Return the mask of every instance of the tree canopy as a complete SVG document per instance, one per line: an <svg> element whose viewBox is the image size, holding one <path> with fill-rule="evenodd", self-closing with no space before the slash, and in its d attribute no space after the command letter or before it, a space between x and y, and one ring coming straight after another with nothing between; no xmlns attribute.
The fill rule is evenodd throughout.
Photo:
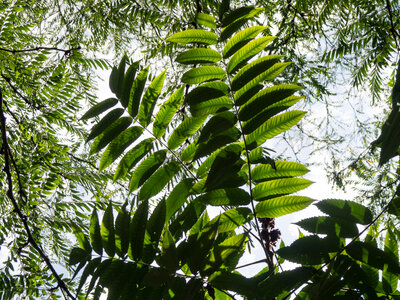
<svg viewBox="0 0 400 300"><path fill-rule="evenodd" d="M326 297L357 299L397 299L400 270L398 251L400 207L398 185L400 74L400 4L396 1L292 1L95 1L4 0L0 5L0 103L1 145L0 160L3 170L0 177L0 299L98 299L102 296L111 299L318 299ZM331 159L324 166L332 183L343 189L354 187L358 195L355 201L336 199L316 199L305 190L313 182L302 177L312 169L313 159L326 155ZM275 227L275 218L300 211L312 204L321 212L321 216L311 216L295 224L304 232L291 245L285 245L284 231ZM346 106L354 108L354 129L335 118L334 110ZM108 88L113 96L105 99L96 90L98 71L109 71ZM241 256L255 248L263 249L263 256L254 261L242 263ZM259 265L261 271L246 277L240 271L250 265ZM358 94L363 95L366 111L360 111ZM293 269L282 268L284 261L297 263ZM314 107L322 107L326 113L322 116ZM356 150L347 151L348 143ZM369 110L378 111L374 117Z"/></svg>

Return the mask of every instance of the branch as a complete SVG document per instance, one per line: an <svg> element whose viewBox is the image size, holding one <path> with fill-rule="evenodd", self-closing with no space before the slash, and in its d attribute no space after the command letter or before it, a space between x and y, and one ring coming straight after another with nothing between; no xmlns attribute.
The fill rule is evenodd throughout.
<svg viewBox="0 0 400 300"><path fill-rule="evenodd" d="M58 274L54 268L50 260L41 248L37 243L33 237L32 233L27 221L27 217L23 214L14 196L13 191L13 187L12 176L10 168L10 155L11 151L7 140L6 119L3 112L3 101L2 92L0 88L0 114L1 132L3 145L4 165L4 169L3 169L6 174L8 187L7 195L11 202L14 208L14 211L17 215L21 221L26 232L28 237L28 243L37 251L40 256L44 261L57 281L60 288L70 299L76 299L69 290L65 283Z"/></svg>
<svg viewBox="0 0 400 300"><path fill-rule="evenodd" d="M39 109L40 107L35 106L31 101L21 94L15 86L11 83L11 79L7 77L3 74L1 74L1 76L7 83L12 89L25 103L34 108Z"/></svg>
<svg viewBox="0 0 400 300"><path fill-rule="evenodd" d="M386 0L386 8L388 12L389 16L389 19L391 24L391 28L390 30L393 36L396 45L398 49L399 47L399 43L398 45L397 39L398 37L399 39L400 35L395 29L395 27L393 21L393 16L391 8L390 1L388 0Z"/></svg>
<svg viewBox="0 0 400 300"><path fill-rule="evenodd" d="M36 47L34 48L17 50L13 49L8 49L0 47L0 51L3 51L13 53L18 53L31 52L43 50L47 50L64 52L67 55L71 53L71 52L75 50L79 50L82 48L79 46L74 48L68 49L62 49L55 47Z"/></svg>

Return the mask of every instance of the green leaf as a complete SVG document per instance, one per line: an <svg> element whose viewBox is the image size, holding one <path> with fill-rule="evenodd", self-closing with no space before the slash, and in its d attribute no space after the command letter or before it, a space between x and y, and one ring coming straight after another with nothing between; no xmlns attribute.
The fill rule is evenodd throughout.
<svg viewBox="0 0 400 300"><path fill-rule="evenodd" d="M138 195L138 201L146 200L158 194L179 171L181 169L181 165L175 161L171 161L160 168L153 174L149 177L143 185Z"/></svg>
<svg viewBox="0 0 400 300"><path fill-rule="evenodd" d="M389 202L388 208L388 212L396 216L400 216L400 197L395 197L394 199Z"/></svg>
<svg viewBox="0 0 400 300"><path fill-rule="evenodd" d="M118 103L118 100L115 98L109 98L99 103L98 103L89 109L81 118L81 120L86 120L97 116L104 112L110 108L114 106Z"/></svg>
<svg viewBox="0 0 400 300"><path fill-rule="evenodd" d="M139 62L134 62L136 63L131 64L126 73L124 76L122 86L121 99L121 103L124 108L126 108L127 107L129 103L131 90L139 64Z"/></svg>
<svg viewBox="0 0 400 300"><path fill-rule="evenodd" d="M300 96L291 96L274 104L269 106L263 110L254 117L248 121L242 123L242 130L245 135L247 135L251 133L261 126L264 123L272 117L281 113L300 100L304 98ZM277 106L280 105L282 106Z"/></svg>
<svg viewBox="0 0 400 300"><path fill-rule="evenodd" d="M166 200L166 219L169 220L175 213L186 201L189 194L192 186L193 186L193 179L189 178L184 178L186 179L181 180L174 188Z"/></svg>
<svg viewBox="0 0 400 300"><path fill-rule="evenodd" d="M134 214L130 223L130 245L128 251L129 258L133 260L140 260L142 257L143 245L144 241L147 222L148 210L148 201L144 201L140 203L140 204Z"/></svg>
<svg viewBox="0 0 400 300"><path fill-rule="evenodd" d="M277 73L277 72L272 73L272 71L277 69L278 66L280 66L279 70L283 71L283 69L290 63L277 63L285 55L269 55L257 59L250 63L246 65L236 74L232 80L231 86L233 91L237 91L245 86L250 83L250 85L246 88L248 89L258 83L265 80L270 80L275 79L270 75Z"/></svg>
<svg viewBox="0 0 400 300"><path fill-rule="evenodd" d="M252 118L265 108L278 102L290 96L294 93L303 88L296 85L283 84L281 85L276 85L262 90L255 95L240 108L238 116L241 121L246 121Z"/></svg>
<svg viewBox="0 0 400 300"><path fill-rule="evenodd" d="M204 26L211 28L216 28L217 26L215 22L215 18L207 14L203 13L197 13L196 18L196 23L197 23Z"/></svg>
<svg viewBox="0 0 400 300"><path fill-rule="evenodd" d="M159 287L168 281L169 277L169 275L167 271L163 269L159 268L151 268L149 272L147 273L146 274L142 282L143 285L154 289L155 288Z"/></svg>
<svg viewBox="0 0 400 300"><path fill-rule="evenodd" d="M260 37L250 42L235 53L229 61L227 65L227 73L230 74L234 73L235 71L239 69L241 65L260 52L265 49L266 45L276 37Z"/></svg>
<svg viewBox="0 0 400 300"><path fill-rule="evenodd" d="M78 295L80 291L89 275L92 275L95 269L100 265L101 261L101 257L97 257L90 261L89 262L83 271L81 276L80 279L80 281L76 292Z"/></svg>
<svg viewBox="0 0 400 300"><path fill-rule="evenodd" d="M73 232L75 236L77 239L79 246L88 253L90 254L92 250L92 248L89 241L83 232L82 229L75 225L73 227Z"/></svg>
<svg viewBox="0 0 400 300"><path fill-rule="evenodd" d="M91 147L89 154L91 155L99 151L105 147L113 140L125 130L132 122L132 118L128 117L122 117L116 121L111 124L106 130L95 139Z"/></svg>
<svg viewBox="0 0 400 300"><path fill-rule="evenodd" d="M130 233L129 234L130 222L130 215L128 211L126 209L127 201L122 207L117 216L115 223L115 239L116 251L119 256L119 257L124 258L127 253L129 245Z"/></svg>
<svg viewBox="0 0 400 300"><path fill-rule="evenodd" d="M87 290L86 297L87 299L87 297L92 290L96 282L101 276L109 267L113 261L113 259L109 259L102 261L98 266L94 272L93 271L92 277Z"/></svg>
<svg viewBox="0 0 400 300"><path fill-rule="evenodd" d="M247 28L239 32L228 41L225 46L222 52L224 58L228 58L232 55L243 46L243 42L246 42L246 44L251 40L255 38L258 34L265 30L268 27L262 26L253 26L249 28ZM237 46L240 45L240 47Z"/></svg>
<svg viewBox="0 0 400 300"><path fill-rule="evenodd" d="M369 209L360 204L354 202L342 200L333 199L324 200L319 202L315 204L322 212L334 217L341 218L352 222L356 222L364 225L368 225L372 220L372 214Z"/></svg>
<svg viewBox="0 0 400 300"><path fill-rule="evenodd" d="M121 155L127 147L133 143L136 139L140 137L144 129L138 126L134 126L129 128L125 130L114 139L108 146L104 152L101 158L99 168L99 172L103 171L107 167Z"/></svg>
<svg viewBox="0 0 400 300"><path fill-rule="evenodd" d="M90 252L89 253L83 249L78 247L77 248L73 248L71 251L68 262L70 265L74 265L82 262L89 261L91 257Z"/></svg>
<svg viewBox="0 0 400 300"><path fill-rule="evenodd" d="M149 67L147 67L141 71L136 78L133 83L131 88L128 106L128 112L134 119L138 113L140 101L145 85L147 78L148 73L149 71Z"/></svg>
<svg viewBox="0 0 400 300"><path fill-rule="evenodd" d="M175 241L170 232L167 228L164 232L161 242L161 254L160 259L162 264L161 265L165 267L165 268L170 274L174 274L177 269L179 268L179 264L177 254L176 252Z"/></svg>
<svg viewBox="0 0 400 300"><path fill-rule="evenodd" d="M91 131L86 140L86 142L90 141L91 140L99 135L103 132L124 113L122 108L116 108L108 113L108 114L101 119L97 124L92 127Z"/></svg>
<svg viewBox="0 0 400 300"><path fill-rule="evenodd" d="M295 224L312 233L321 234L335 235L339 237L349 238L353 238L359 233L356 225L354 222L350 222L342 219L331 217L319 216L321 217L315 217L304 219L296 223Z"/></svg>
<svg viewBox="0 0 400 300"><path fill-rule="evenodd" d="M208 140L212 137L228 129L233 127L236 123L237 120L235 114L229 111L227 111L215 115L211 118L203 128L201 132L200 136L198 140L198 143L204 142Z"/></svg>
<svg viewBox="0 0 400 300"><path fill-rule="evenodd" d="M105 251L108 255L109 257L113 257L115 253L115 234L114 223L112 207L111 201L104 213L100 231L101 234L103 247Z"/></svg>
<svg viewBox="0 0 400 300"><path fill-rule="evenodd" d="M208 258L205 266L201 273L210 275L217 271L224 270L231 271L237 264L240 258L243 254L246 247L247 241L248 239L246 234L242 234L238 235L235 235L228 238L214 247Z"/></svg>
<svg viewBox="0 0 400 300"><path fill-rule="evenodd" d="M190 118L185 118L185 120L174 130L167 143L169 149L173 150L180 146L183 142L191 136L199 129L206 119L206 117L201 117L197 118L193 117L188 117Z"/></svg>
<svg viewBox="0 0 400 300"><path fill-rule="evenodd" d="M243 68L243 72L240 76L248 75L251 80L238 90L237 91L234 96L236 105L241 105L247 102L251 97L247 97L249 93L254 95L255 93L251 92L254 90L264 81L271 81L283 71L290 63L276 63L265 71L264 71L259 75L253 78L252 77L253 73L245 67ZM258 70L258 66L254 66L256 73ZM236 83L240 85L240 80ZM247 80L246 77L242 80ZM236 79L239 80L240 77ZM246 72L249 71L250 73ZM257 89L260 90L260 88Z"/></svg>
<svg viewBox="0 0 400 300"><path fill-rule="evenodd" d="M244 104L261 90L265 87L261 84L257 84L259 83L256 84L247 90L243 93L239 95L239 92L244 91L246 87L246 86L235 93L234 100L235 98L235 106L239 106Z"/></svg>
<svg viewBox="0 0 400 300"><path fill-rule="evenodd" d="M223 18L222 23L222 27L225 27L239 20L244 18L248 19L251 18L257 14L263 9L261 8L256 8L252 6L247 6L243 7L240 7L232 11Z"/></svg>
<svg viewBox="0 0 400 300"><path fill-rule="evenodd" d="M100 255L102 255L103 250L101 233L100 232L100 226L98 217L96 209L94 209L90 220L90 225L89 229L90 237L90 242L92 246L94 251Z"/></svg>
<svg viewBox="0 0 400 300"><path fill-rule="evenodd" d="M192 105L196 104L212 99L221 97L227 95L229 91L229 86L224 83L220 81L215 81L211 82L207 82L195 88L188 93L185 97L185 103Z"/></svg>
<svg viewBox="0 0 400 300"><path fill-rule="evenodd" d="M109 84L111 91L119 98L121 98L123 81L124 77L125 67L127 59L126 55L121 60L121 61L118 68L115 67L114 66L110 75Z"/></svg>
<svg viewBox="0 0 400 300"><path fill-rule="evenodd" d="M265 291L263 296L259 295L257 287L256 282L241 275L236 273L232 273L225 271L217 271L210 276L209 281L212 286L217 288L221 290L226 290L233 291L241 295L249 296L249 299L256 299L261 297L265 296Z"/></svg>
<svg viewBox="0 0 400 300"><path fill-rule="evenodd" d="M204 194L198 197L197 199L202 202L209 205L216 206L226 205L231 206L248 205L250 202L250 196L247 192L242 189L238 188L229 188L227 189L220 189L211 191Z"/></svg>
<svg viewBox="0 0 400 300"><path fill-rule="evenodd" d="M272 299L280 295L285 296L285 294L291 292L305 283L315 274L315 269L307 267L299 267L292 270L287 271L283 271L267 278L258 284L257 290L262 291L268 291L268 297L272 297Z"/></svg>
<svg viewBox="0 0 400 300"><path fill-rule="evenodd" d="M161 166L164 161L166 157L166 150L159 150L151 155L143 161L141 163L135 170L133 173L130 181L129 190L131 192L137 189Z"/></svg>
<svg viewBox="0 0 400 300"><path fill-rule="evenodd" d="M233 145L230 147L228 147L220 151L215 159L214 159L205 184L207 190L209 191L215 189L224 188L227 182L231 181L233 176L235 176L240 170L244 162L240 157L242 151L242 147L238 145Z"/></svg>
<svg viewBox="0 0 400 300"><path fill-rule="evenodd" d="M280 178L299 176L302 176L310 171L303 165L299 163L294 162L282 161L275 161L275 167L273 167L269 164L260 164L254 167L251 172L251 176L254 181L258 183L259 182Z"/></svg>
<svg viewBox="0 0 400 300"><path fill-rule="evenodd" d="M188 30L176 33L168 38L167 41L177 43L183 44L185 45L189 43L193 43L212 44L216 44L218 40L218 36L215 33L211 32L201 29L190 29Z"/></svg>
<svg viewBox="0 0 400 300"><path fill-rule="evenodd" d="M252 149L261 145L267 140L277 135L286 131L298 123L305 114L305 111L290 111L281 114L272 118L268 120L260 127L254 131L250 134L246 136L245 141L249 149Z"/></svg>
<svg viewBox="0 0 400 300"><path fill-rule="evenodd" d="M165 78L165 71L155 78L151 83L144 94L140 106L138 115L139 123L145 127L151 122L152 116L153 111L157 100L161 92Z"/></svg>
<svg viewBox="0 0 400 300"><path fill-rule="evenodd" d="M126 153L119 163L119 164L114 175L113 181L115 182L118 179L125 176L129 170L135 166L153 147L153 143L154 139L153 138L149 138L144 140L143 140L137 145Z"/></svg>
<svg viewBox="0 0 400 300"><path fill-rule="evenodd" d="M263 201L257 204L255 210L258 217L267 218L273 218L281 216L298 211L302 210L308 206L314 201L310 198L302 196L283 196Z"/></svg>
<svg viewBox="0 0 400 300"><path fill-rule="evenodd" d="M190 254L187 260L187 263L192 273L195 274L203 267L205 263L205 259L211 249L218 234L219 225L218 218L217 220L201 231L199 233L190 235L187 244L186 252Z"/></svg>
<svg viewBox="0 0 400 300"><path fill-rule="evenodd" d="M389 266L385 264L383 269L382 276L382 287L386 294L394 293L397 289L398 283L398 276L389 272L388 271ZM398 252L398 245L396 239L396 238L391 230L388 230L386 234L385 241L384 251L387 255L392 256L394 261L398 262L399 261Z"/></svg>
<svg viewBox="0 0 400 300"><path fill-rule="evenodd" d="M346 251L352 258L362 262L375 268L382 270L385 268L388 272L395 274L400 274L400 268L398 260L394 259L393 255L392 255L381 250L372 244L358 241L354 241L346 246Z"/></svg>
<svg viewBox="0 0 400 300"><path fill-rule="evenodd" d="M179 108L182 103L184 92L184 86L182 86L174 92L166 102L162 105L155 118L153 125L153 133L156 138L159 138L164 135L166 129L168 125Z"/></svg>
<svg viewBox="0 0 400 300"><path fill-rule="evenodd" d="M146 231L144 245L143 258L142 258L145 263L150 263L154 260L160 239L161 234L165 224L166 208L165 199L162 199L154 210L148 221Z"/></svg>
<svg viewBox="0 0 400 300"><path fill-rule="evenodd" d="M222 69L218 67L214 66L200 66L202 67L193 68L183 74L181 79L183 83L190 84L196 84L211 80L219 80L225 77L226 75L225 71Z"/></svg>
<svg viewBox="0 0 400 300"><path fill-rule="evenodd" d="M193 48L181 53L177 56L176 61L182 64L195 64L210 63L214 63L220 61L222 57L221 56L218 52L212 49L206 48Z"/></svg>
<svg viewBox="0 0 400 300"><path fill-rule="evenodd" d="M207 116L207 115L225 111L233 107L233 104L229 97L224 96L224 97L217 98L206 101L201 102L201 103L190 106L190 113L191 111L192 116L197 117Z"/></svg>
<svg viewBox="0 0 400 300"><path fill-rule="evenodd" d="M306 188L314 182L306 179L300 178L285 178L279 179L271 180L259 183L253 188L253 198L256 200L262 200L269 197L277 195L288 194L294 193L301 190Z"/></svg>
<svg viewBox="0 0 400 300"><path fill-rule="evenodd" d="M234 208L226 211L222 214L216 217L210 221L207 227L212 226L214 223L219 222L218 233L222 233L231 231L239 227L245 223L249 221L252 216L250 208L244 207L237 207L239 208Z"/></svg>
<svg viewBox="0 0 400 300"><path fill-rule="evenodd" d="M304 265L318 265L330 260L329 253L338 252L340 248L339 240L335 238L327 237L323 239L315 235L307 236L294 241L290 246L282 248L276 251L278 255L292 262L297 263Z"/></svg>

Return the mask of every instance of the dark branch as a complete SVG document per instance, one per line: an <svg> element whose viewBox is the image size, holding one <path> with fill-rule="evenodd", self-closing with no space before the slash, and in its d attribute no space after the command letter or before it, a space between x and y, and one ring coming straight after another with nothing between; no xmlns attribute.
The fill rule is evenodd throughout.
<svg viewBox="0 0 400 300"><path fill-rule="evenodd" d="M34 48L17 50L13 49L8 49L0 47L0 51L3 51L13 53L18 53L31 52L45 50L58 51L63 52L67 55L71 53L71 52L75 50L79 50L82 48L79 46L74 48L68 49L62 49L55 47L36 47Z"/></svg>
<svg viewBox="0 0 400 300"><path fill-rule="evenodd" d="M11 158L10 155L11 151L8 144L7 137L6 123L6 119L3 112L3 101L2 92L0 89L0 114L1 132L3 145L4 165L4 172L6 173L8 189L7 191L7 195L11 202L14 208L13 212L14 211L17 215L21 221L26 232L28 237L28 243L35 249L45 262L48 267L53 275L56 279L60 288L70 299L76 299L69 290L65 283L58 274L54 268L48 257L37 243L33 237L32 233L27 221L27 217L23 214L14 196L13 189L12 175L10 168L10 162Z"/></svg>
<svg viewBox="0 0 400 300"><path fill-rule="evenodd" d="M399 45L397 39L398 37L399 39L400 35L395 29L395 27L393 21L393 16L390 3L389 0L386 0L386 8L388 12L391 25L391 30L390 30L393 36L396 45L399 49Z"/></svg>

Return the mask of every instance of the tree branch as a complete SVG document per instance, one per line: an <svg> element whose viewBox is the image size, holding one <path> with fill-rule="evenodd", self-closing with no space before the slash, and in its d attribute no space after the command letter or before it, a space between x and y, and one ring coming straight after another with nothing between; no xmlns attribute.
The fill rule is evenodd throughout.
<svg viewBox="0 0 400 300"><path fill-rule="evenodd" d="M14 208L14 211L17 215L21 221L26 232L28 237L28 243L35 249L45 262L46 264L57 281L60 288L70 299L76 299L69 290L65 283L58 274L54 268L50 260L41 248L37 243L33 237L32 233L27 221L27 217L22 212L14 196L13 191L13 187L12 176L10 168L10 162L11 158L10 156L11 150L9 147L7 139L6 120L3 111L3 98L1 88L0 91L0 114L1 132L3 145L4 165L4 172L6 173L7 181L8 186L7 195L11 202Z"/></svg>
<svg viewBox="0 0 400 300"><path fill-rule="evenodd" d="M55 47L36 47L34 48L17 50L13 49L8 49L0 47L0 51L8 52L13 53L18 53L31 52L43 50L47 50L64 52L67 55L71 53L71 52L75 50L79 50L82 48L79 46L74 48L68 49L62 49Z"/></svg>

